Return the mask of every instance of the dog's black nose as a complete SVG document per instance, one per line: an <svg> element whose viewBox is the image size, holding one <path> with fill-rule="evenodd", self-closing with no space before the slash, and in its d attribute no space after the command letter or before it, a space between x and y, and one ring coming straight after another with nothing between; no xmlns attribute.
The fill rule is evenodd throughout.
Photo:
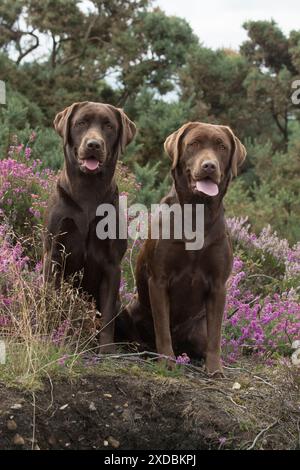
<svg viewBox="0 0 300 470"><path fill-rule="evenodd" d="M205 172L210 173L214 173L216 171L217 167L216 163L210 160L207 160L202 163L201 167Z"/></svg>
<svg viewBox="0 0 300 470"><path fill-rule="evenodd" d="M103 145L102 142L99 141L94 139L91 139L87 141L86 145L89 150L97 150L99 151Z"/></svg>

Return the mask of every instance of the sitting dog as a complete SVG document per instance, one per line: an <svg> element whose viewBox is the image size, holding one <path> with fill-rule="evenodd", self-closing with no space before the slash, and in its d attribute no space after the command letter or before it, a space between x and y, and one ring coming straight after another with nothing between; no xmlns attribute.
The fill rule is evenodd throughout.
<svg viewBox="0 0 300 470"><path fill-rule="evenodd" d="M115 179L115 171L118 158L136 134L136 126L122 110L108 104L89 102L79 102L70 106L55 116L54 126L59 135L63 138L65 162L59 177L55 191L50 200L46 218L47 231L44 242L44 273L45 281L54 276L56 285L59 285L61 277L67 278L74 277L74 274L81 272L80 286L96 300L97 309L101 312L103 325L100 335L100 352L113 352L114 330L114 320L120 282L120 264L128 243L125 239L98 239L96 232L96 227L100 217L96 217L96 208L103 203L114 205L118 217L118 190Z"/></svg>
<svg viewBox="0 0 300 470"><path fill-rule="evenodd" d="M205 358L206 369L210 373L222 373L221 357L221 330L226 294L226 283L232 268L232 248L224 218L224 210L222 201L232 177L237 175L237 169L243 162L246 156L245 148L233 133L229 127L190 121L167 138L164 149L172 160L172 175L174 183L170 193L161 201L169 206L179 202L181 207L189 203L193 209L198 204L204 204L204 243L202 248L197 250L185 250L185 239L150 239L146 240L138 256L136 271L137 297L132 303L127 314L137 332L139 340L147 347L156 349L159 354L172 358L184 352L195 358ZM174 363L171 358L170 365Z"/></svg>

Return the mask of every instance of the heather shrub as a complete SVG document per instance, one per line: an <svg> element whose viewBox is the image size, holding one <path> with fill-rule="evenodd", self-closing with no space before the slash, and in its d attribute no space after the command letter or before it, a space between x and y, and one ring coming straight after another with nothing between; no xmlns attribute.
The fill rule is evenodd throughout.
<svg viewBox="0 0 300 470"><path fill-rule="evenodd" d="M300 247L299 243L290 248L288 241L280 238L267 226L258 236L250 231L250 226L245 219L228 219L228 224L234 244L236 254L233 271L228 283L227 304L225 314L223 345L225 356L228 360L235 360L244 353L254 353L265 358L273 358L291 353L291 346L293 341L300 338L300 295L299 291L300 271Z"/></svg>
<svg viewBox="0 0 300 470"><path fill-rule="evenodd" d="M37 226L42 225L46 206L57 177L57 175L54 171L47 168L42 160L33 158L33 149L35 144L39 139L35 132L32 132L26 144L20 143L15 135L14 138L14 144L9 147L7 158L0 160L0 215L12 228L17 235L25 237L32 236ZM116 173L116 177L118 184L120 193L126 195L130 204L135 198L139 187L135 180L134 176L122 162L118 162ZM61 160L63 154L61 148Z"/></svg>
<svg viewBox="0 0 300 470"><path fill-rule="evenodd" d="M248 222L248 218L227 218L227 224L230 230L236 252L240 253L240 256L244 257L249 267L253 266L260 271L261 277L269 280L275 282L275 287L281 288L297 288L300 280L300 246L299 242L290 247L288 240L280 238L275 231L273 231L270 225L266 227L257 235L250 230L251 226ZM264 285L260 281L260 286Z"/></svg>
<svg viewBox="0 0 300 470"><path fill-rule="evenodd" d="M5 340L7 352L7 360L6 367L0 368L0 379L10 381L15 384L20 384L33 386L41 377L46 376L54 370L58 373L62 366L67 366L69 373L74 366L84 366L86 354L90 356L97 348L97 324L95 306L78 290L71 288L69 284L62 283L60 293L56 292L51 285L44 286L42 279L41 266L40 262L30 269L29 260L23 251L21 244L3 223L0 227L0 337Z"/></svg>
<svg viewBox="0 0 300 470"><path fill-rule="evenodd" d="M270 294L265 297L255 294L247 289L244 282L248 275L243 262L239 258L235 258L233 272L228 284L227 302L225 314L223 345L223 352L227 360L234 361L244 354L254 353L265 358L275 358L281 355L291 354L293 341L300 338L300 303L299 293L293 288L285 292Z"/></svg>
<svg viewBox="0 0 300 470"><path fill-rule="evenodd" d="M0 160L0 205L1 215L18 236L26 236L31 235L37 225L41 224L49 195L50 189L55 179L54 173L47 169L42 169L40 160L31 160L31 147L28 146L24 147L21 143L10 147L8 158Z"/></svg>
<svg viewBox="0 0 300 470"><path fill-rule="evenodd" d="M136 291L135 270L136 263L138 255L144 241L138 238L135 240L128 239L128 247L124 257L122 261L122 275L120 289L120 297L123 304L126 305L132 300L134 295Z"/></svg>
<svg viewBox="0 0 300 470"><path fill-rule="evenodd" d="M0 228L0 336L5 339L8 352L8 360L7 367L2 369L0 378L16 378L23 383L34 382L41 372L46 375L54 369L68 368L83 367L90 362L98 346L96 339L100 325L96 315L95 307L80 290L72 289L68 283L62 283L60 291L55 291L51 286L43 286L41 268L41 226L43 214L57 174L47 169L43 169L41 161L32 158L32 144L36 137L33 133L27 145L19 144L15 137L14 146L10 146L8 158L0 160L1 217ZM139 188L134 177L120 161L116 173L120 193L127 196L130 203L134 200Z"/></svg>
<svg viewBox="0 0 300 470"><path fill-rule="evenodd" d="M227 302L224 316L223 335L223 359L227 362L234 362L238 360L245 354L270 362L283 355L291 355L293 341L300 339L300 246L299 242L291 248L287 240L281 239L268 227L264 228L259 235L253 233L246 219L228 219L228 226L230 230L234 246L235 255L233 271L228 282ZM141 240L129 241L129 248L123 262L123 277L121 287L121 297L124 303L130 302L135 290L134 268L137 255L142 244Z"/></svg>
<svg viewBox="0 0 300 470"><path fill-rule="evenodd" d="M140 185L138 184L134 175L122 161L118 161L116 171L116 179L118 186L119 191L119 195L127 196L128 200L128 204L135 202L138 198L138 194L140 191Z"/></svg>
<svg viewBox="0 0 300 470"><path fill-rule="evenodd" d="M38 137L32 132L24 145L15 137L8 150L7 158L0 160L0 208L1 212L0 233L0 334L6 338L11 355L8 370L20 376L21 380L34 379L37 370L49 371L53 367L73 367L75 363L83 365L96 346L95 339L99 325L95 321L95 308L81 292L64 283L59 293L43 285L41 273L41 244L40 229L46 204L57 176L55 172L45 168L41 160L33 158L33 149ZM225 361L236 361L244 354L270 361L282 355L290 355L292 341L300 338L300 244L290 245L287 239L280 238L268 225L259 232L253 232L247 218L228 218L228 225L233 240L235 256L233 273L229 279L223 338L223 357ZM128 249L122 263L122 277L120 293L123 304L128 304L135 292L135 281L134 274L136 259L143 241L128 239ZM139 202L142 186L123 163L119 161L116 173L120 194L128 197L128 203Z"/></svg>

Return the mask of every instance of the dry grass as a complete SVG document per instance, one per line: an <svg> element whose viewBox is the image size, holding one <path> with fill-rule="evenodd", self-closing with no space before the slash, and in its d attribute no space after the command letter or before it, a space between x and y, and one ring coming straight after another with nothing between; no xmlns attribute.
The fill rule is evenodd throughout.
<svg viewBox="0 0 300 470"><path fill-rule="evenodd" d="M15 282L10 293L12 301L3 312L10 321L8 325L0 327L0 338L5 341L6 351L6 364L0 368L0 380L10 385L17 385L31 389L39 386L43 377L56 373L62 373L67 370L71 373L82 366L82 359L87 352L92 351L97 347L96 337L98 333L95 306L85 298L79 290L73 289L68 283L62 283L59 293L50 285L44 285L40 278L32 279L32 273L28 273L28 277L14 275ZM67 362L68 368L62 367Z"/></svg>
<svg viewBox="0 0 300 470"><path fill-rule="evenodd" d="M97 325L95 321L95 306L86 300L79 291L64 283L58 293L50 286L45 287L42 283L35 283L22 277L15 283L14 304L10 304L11 325L1 329L7 348L7 363L0 367L0 380L6 387L13 386L30 393L30 399L33 404L45 388L45 384L50 384L50 389L59 390L63 379L75 383L84 377L95 382L99 379L105 387L118 383L119 390L127 389L127 395L137 398L139 413L145 413L145 419L155 419L163 413L171 413L164 421L180 420L183 436L192 436L194 446L205 448L260 449L275 449L300 448L300 379L299 368L292 366L289 361L281 362L271 368L247 359L235 367L225 369L227 377L218 379L207 376L202 368L191 364L177 367L171 372L157 360L159 355L153 354L130 353L110 355L104 359L94 354L97 349ZM241 385L237 391L232 387L236 381ZM98 359L95 363L90 363L93 357ZM95 388L95 400L98 393ZM63 330L61 325L67 325Z"/></svg>
<svg viewBox="0 0 300 470"><path fill-rule="evenodd" d="M0 293L5 293L10 302L0 304L0 340L4 340L6 352L6 364L0 367L0 381L10 386L17 386L30 390L40 387L44 378L81 373L86 369L87 364L96 360L99 349L98 336L101 330L101 320L94 304L82 290L72 287L72 279L68 282L62 281L59 289L55 289L53 285L43 283L41 268L36 270L36 261L41 259L41 239L43 235L43 228L37 226L30 237L20 239L12 232L7 232L8 248L9 257L17 245L22 247L21 257L9 259L5 272L1 272L0 287ZM133 273L132 259L132 246L128 266ZM19 264L23 262L26 253L29 257L26 264ZM80 284L80 274L77 274L76 285ZM8 321L3 324L3 318Z"/></svg>
<svg viewBox="0 0 300 470"><path fill-rule="evenodd" d="M288 359L270 367L257 363L252 359L244 359L242 364L232 368L226 367L226 377L222 379L208 377L202 368L194 365L178 366L171 372L157 360L159 355L152 353L144 354L136 352L110 355L104 359L97 355L98 347L97 336L101 327L95 307L81 292L64 282L58 292L50 285L44 285L39 273L23 270L21 276L16 267L16 272L10 272L10 288L9 295L12 300L1 313L10 319L10 324L0 326L0 338L5 340L7 355L6 365L0 365L0 381L6 388L12 386L17 387L21 390L30 391L35 403L35 393L42 393L46 383L59 387L60 379L72 380L90 376L93 381L101 380L111 386L117 381L122 389L126 385L129 394L142 400L139 405L147 417L147 413L160 414L160 407L164 404L164 412L174 414L170 419L180 419L183 433L188 436L190 432L196 445L198 441L206 448L241 448L245 449L300 448L300 378L299 367L293 367ZM237 381L241 387L235 390L232 385ZM144 396L148 403L144 408Z"/></svg>

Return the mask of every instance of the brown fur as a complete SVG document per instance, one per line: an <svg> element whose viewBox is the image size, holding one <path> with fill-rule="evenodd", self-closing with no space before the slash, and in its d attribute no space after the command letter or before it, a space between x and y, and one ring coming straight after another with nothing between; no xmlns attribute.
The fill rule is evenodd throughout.
<svg viewBox="0 0 300 470"><path fill-rule="evenodd" d="M172 174L174 183L170 193L161 201L169 205L176 203L204 204L205 225L204 246L199 250L187 251L183 240L146 240L137 259L136 278L138 295L129 309L129 314L140 339L146 347L155 348L159 354L171 357L184 352L192 357L205 358L207 370L211 373L222 372L221 358L221 329L226 293L226 283L232 268L232 249L224 218L224 211L222 201L231 178L237 174L237 169L245 159L246 152L244 147L228 127L194 122L185 125L168 137L165 143L165 149L172 160ZM195 190L195 181L209 176L219 186L219 194L213 198ZM208 174L203 162L214 162L214 171Z"/></svg>
<svg viewBox="0 0 300 470"><path fill-rule="evenodd" d="M46 220L47 233L44 244L44 274L47 281L53 276L58 287L61 277L67 278L81 272L83 277L77 276L74 282L81 287L95 299L98 309L101 313L104 328L100 335L101 352L113 351L114 333L114 325L113 318L115 314L120 281L120 263L127 247L126 240L99 240L96 234L96 226L99 219L96 215L96 208L103 203L112 203L118 210L118 190L115 179L115 170L118 157L134 137L136 128L122 110L106 104L87 102L75 103L55 116L54 126L59 135L63 138L65 163L59 177L56 189L50 200ZM98 163L98 168L91 172L83 163L86 159L93 157Z"/></svg>

